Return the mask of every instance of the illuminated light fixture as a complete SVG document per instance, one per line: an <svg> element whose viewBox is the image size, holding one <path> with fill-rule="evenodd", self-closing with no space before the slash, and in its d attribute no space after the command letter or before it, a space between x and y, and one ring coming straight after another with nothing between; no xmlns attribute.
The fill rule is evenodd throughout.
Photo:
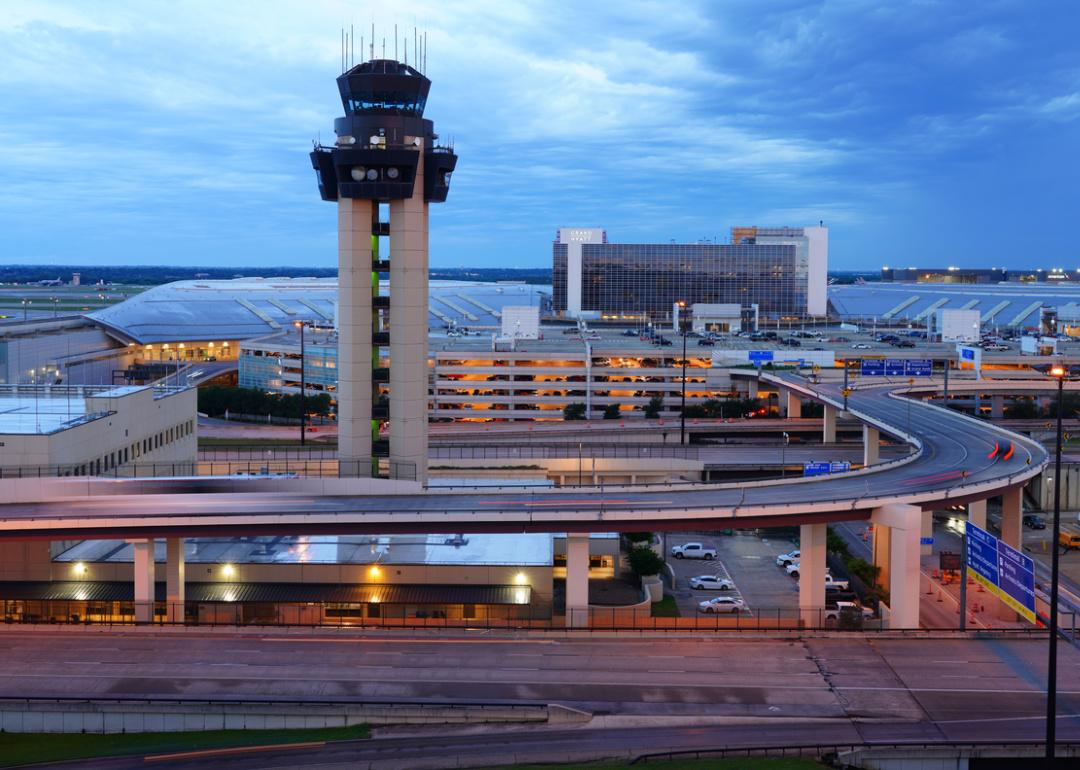
<svg viewBox="0 0 1080 770"><path fill-rule="evenodd" d="M366 175L366 179L369 181L375 181L378 177L378 171L373 168L367 170Z"/></svg>
<svg viewBox="0 0 1080 770"><path fill-rule="evenodd" d="M514 590L514 602L517 604L528 604L528 591L523 588L519 588Z"/></svg>
<svg viewBox="0 0 1080 770"><path fill-rule="evenodd" d="M222 575L227 578L232 578L235 574L235 567L230 564L226 564L222 566Z"/></svg>
<svg viewBox="0 0 1080 770"><path fill-rule="evenodd" d="M366 172L366 168L362 166L353 166L350 172L351 176L354 181L360 182L364 180Z"/></svg>
<svg viewBox="0 0 1080 770"><path fill-rule="evenodd" d="M520 572L515 575L514 580L515 584L520 585L527 585L527 577L524 572Z"/></svg>
<svg viewBox="0 0 1080 770"><path fill-rule="evenodd" d="M394 180L398 178L400 173L397 167L389 167L386 171L386 175L388 179Z"/></svg>
<svg viewBox="0 0 1080 770"><path fill-rule="evenodd" d="M1063 366L1059 365L1054 365L1050 370L1050 375L1057 377L1063 377L1065 374L1065 370Z"/></svg>
<svg viewBox="0 0 1080 770"><path fill-rule="evenodd" d="M78 575L85 575L87 572L87 567L85 563L81 562L76 562L73 566L73 572Z"/></svg>
<svg viewBox="0 0 1080 770"><path fill-rule="evenodd" d="M381 576L381 569L376 565L374 565L369 568L368 573L370 578L376 579Z"/></svg>

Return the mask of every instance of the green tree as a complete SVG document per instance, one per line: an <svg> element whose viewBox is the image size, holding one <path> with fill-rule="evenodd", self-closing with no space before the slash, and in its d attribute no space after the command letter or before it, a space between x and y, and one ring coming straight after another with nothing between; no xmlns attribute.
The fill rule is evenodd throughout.
<svg viewBox="0 0 1080 770"><path fill-rule="evenodd" d="M607 420L618 419L620 418L620 409L618 404L610 404L605 406L603 412L603 419Z"/></svg>
<svg viewBox="0 0 1080 770"><path fill-rule="evenodd" d="M644 410L645 418L658 419L663 408L663 399L659 396L655 396L650 399Z"/></svg>
<svg viewBox="0 0 1080 770"><path fill-rule="evenodd" d="M564 420L584 420L586 417L586 408L585 404L579 403L572 403L566 405L563 410Z"/></svg>
<svg viewBox="0 0 1080 770"><path fill-rule="evenodd" d="M656 575L663 569L664 563L663 559L650 548L644 547L637 547L630 550L628 556L628 560L631 571L638 576L642 577Z"/></svg>

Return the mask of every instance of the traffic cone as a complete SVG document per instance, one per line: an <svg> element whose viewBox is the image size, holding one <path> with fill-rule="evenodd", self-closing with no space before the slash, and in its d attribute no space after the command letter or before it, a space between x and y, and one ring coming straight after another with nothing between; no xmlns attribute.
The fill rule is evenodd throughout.
<svg viewBox="0 0 1080 770"><path fill-rule="evenodd" d="M932 573L932 577L936 580L939 579L940 575L939 570L938 568L934 568Z"/></svg>
<svg viewBox="0 0 1080 770"><path fill-rule="evenodd" d="M982 593L986 592L982 584L980 583L979 582L977 589L978 592Z"/></svg>
<svg viewBox="0 0 1080 770"><path fill-rule="evenodd" d="M941 602L943 602L942 594L940 590L939 589L937 599L936 601L940 603Z"/></svg>

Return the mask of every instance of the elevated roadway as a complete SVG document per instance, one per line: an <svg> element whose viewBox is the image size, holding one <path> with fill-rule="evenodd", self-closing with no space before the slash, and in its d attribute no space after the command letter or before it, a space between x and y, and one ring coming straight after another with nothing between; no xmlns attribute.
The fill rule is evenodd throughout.
<svg viewBox="0 0 1080 770"><path fill-rule="evenodd" d="M8 482L7 504L0 504L0 539L152 539L163 536L175 544L183 537L273 534L369 534L411 532L568 532L567 613L587 605L587 533L599 531L682 530L802 525L803 563L799 605L807 609L824 605L825 523L870 518L879 530L888 532L891 594L903 627L918 626L918 581L903 579L918 572L919 532L926 524L922 511L1006 494L1019 538L1019 488L1047 464L1047 453L1040 443L980 420L892 393L891 386L861 388L845 400L838 385L812 384L792 374L763 374L761 378L787 392L825 404L825 435L841 410L863 423L876 446L878 430L916 447L910 455L858 471L823 477L722 484L667 485L659 488L533 489L525 492L497 489L428 490L407 482L360 479L316 479L20 480ZM152 559L152 547L136 547L136 598L153 596L139 559ZM1013 450L988 457L991 448L1007 444Z"/></svg>

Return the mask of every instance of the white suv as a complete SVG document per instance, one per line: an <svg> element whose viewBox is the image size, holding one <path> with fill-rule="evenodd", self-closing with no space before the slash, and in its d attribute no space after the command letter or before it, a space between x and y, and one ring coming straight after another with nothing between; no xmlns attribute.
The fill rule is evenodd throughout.
<svg viewBox="0 0 1080 770"><path fill-rule="evenodd" d="M796 549L796 550L776 556L776 562L777 566L784 567L788 566L790 564L798 562L801 554L800 550Z"/></svg>

